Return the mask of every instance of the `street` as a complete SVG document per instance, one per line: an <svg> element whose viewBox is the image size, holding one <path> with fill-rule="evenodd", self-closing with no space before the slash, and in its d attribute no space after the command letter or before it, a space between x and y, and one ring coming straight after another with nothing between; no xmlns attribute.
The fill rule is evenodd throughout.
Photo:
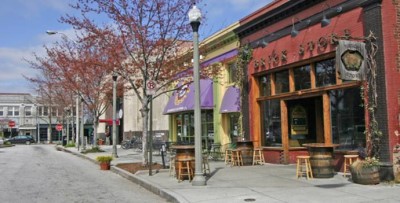
<svg viewBox="0 0 400 203"><path fill-rule="evenodd" d="M0 185L0 202L12 203L37 202L141 202L166 202L166 200L129 181L110 171L101 171L97 165L91 162L65 152L57 151L53 145L15 145L17 146L6 148L0 148L0 172L1 176Z"/></svg>

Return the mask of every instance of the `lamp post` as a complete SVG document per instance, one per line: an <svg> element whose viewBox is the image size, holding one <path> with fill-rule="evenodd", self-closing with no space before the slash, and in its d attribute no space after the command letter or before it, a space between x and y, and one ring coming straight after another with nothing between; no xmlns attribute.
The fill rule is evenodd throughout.
<svg viewBox="0 0 400 203"><path fill-rule="evenodd" d="M116 125L116 86L117 76L116 72L113 72L112 78L113 80L113 105L112 112L113 116L112 131L112 140L113 144L112 157L117 158L118 158L117 151L117 144Z"/></svg>
<svg viewBox="0 0 400 203"><path fill-rule="evenodd" d="M35 105L35 112L36 116L35 114L36 120L36 132L37 142L39 145L40 141L40 131L39 133L40 127L39 129L38 115L39 111L37 110L39 109L38 105L35 104L34 107Z"/></svg>
<svg viewBox="0 0 400 203"><path fill-rule="evenodd" d="M201 13L199 9L194 5L188 14L191 27L193 31L193 48L194 46L193 55L194 62L193 67L194 82L195 92L195 100L194 113L195 145L195 175L192 182L192 186L201 186L206 185L205 177L202 172L202 143L201 136L202 138L201 129L201 121L200 98L199 63L199 54L198 29L200 25L201 17Z"/></svg>
<svg viewBox="0 0 400 203"><path fill-rule="evenodd" d="M82 142L78 141L80 140L79 137L79 102L79 93L78 91L76 98L76 120L75 127L76 131L75 136L75 145L78 149L79 152L79 150L80 142L83 146ZM69 38L65 33L57 31L49 30L48 31L47 29L46 34L50 35L54 35L59 34L66 38L67 39L71 40L74 44L78 44L77 42ZM78 75L77 80L79 83L79 77Z"/></svg>

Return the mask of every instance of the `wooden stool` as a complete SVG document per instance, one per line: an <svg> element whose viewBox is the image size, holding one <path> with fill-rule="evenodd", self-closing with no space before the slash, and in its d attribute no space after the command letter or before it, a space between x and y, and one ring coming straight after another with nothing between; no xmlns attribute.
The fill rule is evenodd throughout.
<svg viewBox="0 0 400 203"><path fill-rule="evenodd" d="M191 162L194 160L192 158L188 158L186 159L182 159L176 160L178 163L178 182L182 181L184 176L187 176L190 182L192 180L193 176L193 170L191 166Z"/></svg>
<svg viewBox="0 0 400 203"><path fill-rule="evenodd" d="M225 158L225 163L226 165L231 164L232 156L232 149L226 149L225 152L225 156L224 160Z"/></svg>
<svg viewBox="0 0 400 203"><path fill-rule="evenodd" d="M252 165L258 164L263 165L265 162L262 148L254 148L253 153L253 160Z"/></svg>
<svg viewBox="0 0 400 203"><path fill-rule="evenodd" d="M170 156L169 165L169 176L176 176L175 160L175 156Z"/></svg>
<svg viewBox="0 0 400 203"><path fill-rule="evenodd" d="M312 178L313 178L313 176L310 161L310 156L298 156L296 157L297 159L296 176L298 178L302 176L303 176L303 167L305 167L305 171L307 179Z"/></svg>
<svg viewBox="0 0 400 203"><path fill-rule="evenodd" d="M343 177L346 177L347 173L350 172L349 169L349 168L352 164L352 163L358 159L358 155L344 155L344 164ZM350 175L350 173L348 174Z"/></svg>
<svg viewBox="0 0 400 203"><path fill-rule="evenodd" d="M241 151L237 149L233 149L232 151L231 158L231 166L243 166L243 160L242 156Z"/></svg>
<svg viewBox="0 0 400 203"><path fill-rule="evenodd" d="M210 174L210 168L208 160L208 156L207 155L203 155L202 159L203 171L203 172L206 176L206 174Z"/></svg>

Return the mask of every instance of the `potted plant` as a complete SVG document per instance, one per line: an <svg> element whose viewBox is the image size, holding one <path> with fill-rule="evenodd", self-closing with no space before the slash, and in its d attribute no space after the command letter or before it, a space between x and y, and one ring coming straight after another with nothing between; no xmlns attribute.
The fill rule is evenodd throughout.
<svg viewBox="0 0 400 203"><path fill-rule="evenodd" d="M110 170L110 163L113 159L112 156L97 156L96 159L98 163L99 161L100 169L103 170Z"/></svg>
<svg viewBox="0 0 400 203"><path fill-rule="evenodd" d="M379 171L379 161L378 159L374 157L370 158L371 157L367 157L363 160L358 160L355 162L350 166L351 176L354 183L362 184L366 185L379 184L380 180Z"/></svg>

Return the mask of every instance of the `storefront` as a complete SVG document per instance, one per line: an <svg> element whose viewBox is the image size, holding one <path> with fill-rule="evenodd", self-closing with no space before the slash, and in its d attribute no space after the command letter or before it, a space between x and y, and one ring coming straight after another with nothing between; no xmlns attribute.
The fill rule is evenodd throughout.
<svg viewBox="0 0 400 203"><path fill-rule="evenodd" d="M270 163L294 163L296 155L307 154L307 149L302 144L309 143L318 143L337 144L335 165L340 168L340 156L366 146L366 138L364 131L370 122L367 110L364 105L368 96L364 93L365 78L344 79L339 65L346 62L347 68L359 71L360 64L372 63L369 54L373 48L371 43L379 47L375 54L373 63L379 67L376 83L378 85L377 94L381 99L376 103L378 107L376 113L383 136L380 148L380 157L383 162L393 163L391 150L397 141L391 132L399 128L399 101L390 95L399 91L398 72L394 72L396 65L388 55L396 59L397 47L392 47L385 51L385 41L394 43L393 36L383 36L384 31L395 32L382 21L394 23L395 9L393 3L369 0L357 0L351 1L337 0L293 1L277 0L242 19L239 26L235 31L239 36L242 48L251 47L247 49L252 52L252 59L248 65L248 88L244 89L249 101L248 110L244 108L243 114L249 125L247 132L256 145L262 145L266 161ZM346 53L337 51L340 41L366 46L365 52L351 48Z"/></svg>

